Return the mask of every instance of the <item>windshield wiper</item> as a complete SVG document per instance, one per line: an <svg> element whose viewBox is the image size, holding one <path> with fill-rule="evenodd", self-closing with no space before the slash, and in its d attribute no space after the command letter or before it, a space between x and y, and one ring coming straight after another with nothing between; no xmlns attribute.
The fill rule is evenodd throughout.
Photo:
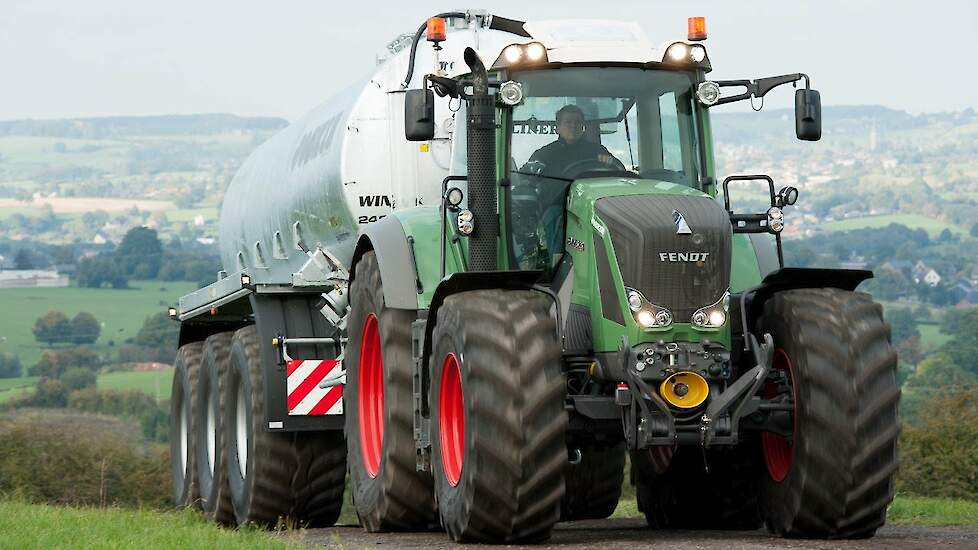
<svg viewBox="0 0 978 550"><path fill-rule="evenodd" d="M544 178L553 179L566 182L572 182L576 179L558 177L529 172L518 171L512 169L510 173L515 174L525 175L539 177Z"/></svg>

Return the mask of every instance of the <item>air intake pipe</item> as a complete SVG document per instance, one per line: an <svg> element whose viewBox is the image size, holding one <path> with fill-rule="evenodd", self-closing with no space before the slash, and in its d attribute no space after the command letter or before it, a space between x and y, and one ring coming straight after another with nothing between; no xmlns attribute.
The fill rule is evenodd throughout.
<svg viewBox="0 0 978 550"><path fill-rule="evenodd" d="M464 59L471 71L473 91L467 102L467 139L468 207L473 214L474 230L469 239L469 269L473 271L497 271L497 246L498 224L495 155L495 116L494 101L489 92L487 72L483 62L473 48L465 48Z"/></svg>

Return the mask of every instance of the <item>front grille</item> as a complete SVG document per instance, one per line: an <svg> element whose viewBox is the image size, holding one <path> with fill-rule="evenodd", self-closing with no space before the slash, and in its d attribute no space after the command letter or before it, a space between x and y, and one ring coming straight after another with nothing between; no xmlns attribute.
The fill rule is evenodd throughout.
<svg viewBox="0 0 978 550"><path fill-rule="evenodd" d="M676 322L688 322L696 309L716 302L729 287L731 244L731 225L727 213L712 198L675 195L638 195L633 196L606 197L596 201L596 212L608 228L624 284L638 290L653 303L671 310ZM681 212L692 234L677 234L677 225L674 221L674 211Z"/></svg>

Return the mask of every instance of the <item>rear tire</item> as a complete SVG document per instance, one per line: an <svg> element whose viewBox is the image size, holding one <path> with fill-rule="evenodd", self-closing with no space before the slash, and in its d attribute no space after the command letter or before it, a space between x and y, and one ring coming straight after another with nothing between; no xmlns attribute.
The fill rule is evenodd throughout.
<svg viewBox="0 0 978 550"><path fill-rule="evenodd" d="M195 475L196 451L195 434L196 430L198 401L197 392L203 342L194 342L180 347L176 357L171 393L170 424L170 446L171 482L175 506L199 508L199 491Z"/></svg>
<svg viewBox="0 0 978 550"><path fill-rule="evenodd" d="M224 422L224 416L227 376L230 360L230 349L233 333L225 332L208 337L203 347L199 385L200 415L196 428L196 469L201 498L201 508L207 518L222 524L232 524L235 520L228 487L225 453L227 431Z"/></svg>
<svg viewBox="0 0 978 550"><path fill-rule="evenodd" d="M620 499L624 477L625 443L606 446L589 445L581 448L581 461L577 464L568 463L565 467L564 477L565 481L565 494L562 500L560 521L568 521L607 518L613 513Z"/></svg>
<svg viewBox="0 0 978 550"><path fill-rule="evenodd" d="M485 290L465 292L447 297L437 314L431 359L432 467L441 522L453 540L518 543L548 540L554 525L559 519L567 454L565 435L568 417L563 405L566 391L554 321L549 314L551 302L539 293L526 291Z"/></svg>
<svg viewBox="0 0 978 550"><path fill-rule="evenodd" d="M890 342L890 326L883 320L881 307L867 294L826 288L794 290L777 293L765 303L761 329L772 334L776 348L776 366L786 366L791 374L795 406L793 443L769 433L762 434L765 463L761 476L761 508L769 530L784 537L830 538L870 538L885 521L886 510L893 497L894 477L897 466L898 405L900 390L895 379L897 356Z"/></svg>
<svg viewBox="0 0 978 550"><path fill-rule="evenodd" d="M227 380L227 392L225 397L224 424L227 428L226 469L235 519L239 525L250 524L273 527L283 518L291 515L293 504L291 481L296 472L296 461L292 442L294 434L265 431L265 405L264 376L260 358L257 328L253 325L235 331L231 345L231 360Z"/></svg>
<svg viewBox="0 0 978 550"><path fill-rule="evenodd" d="M347 449L343 433L338 430L316 433L308 432L295 434L295 451L297 455L298 472L293 485L295 500L295 515L302 525L309 528L326 527L334 525L339 517L342 508L346 474L346 463Z"/></svg>
<svg viewBox="0 0 978 550"><path fill-rule="evenodd" d="M347 384L344 390L349 471L354 504L362 526L369 532L428 529L436 528L436 514L430 474L416 471L416 449L414 437L414 403L411 325L415 318L414 311L387 308L384 302L383 286L375 252L369 251L358 261L350 292L349 340L346 350Z"/></svg>
<svg viewBox="0 0 978 550"><path fill-rule="evenodd" d="M645 515L649 526L658 529L703 529L752 530L761 527L756 482L757 454L752 446L742 445L732 448L716 447L706 453L710 471L705 471L702 448L698 447L677 447L668 460L663 460L665 449L660 447L635 451L631 455L639 510ZM652 452L659 453L659 457L653 457Z"/></svg>

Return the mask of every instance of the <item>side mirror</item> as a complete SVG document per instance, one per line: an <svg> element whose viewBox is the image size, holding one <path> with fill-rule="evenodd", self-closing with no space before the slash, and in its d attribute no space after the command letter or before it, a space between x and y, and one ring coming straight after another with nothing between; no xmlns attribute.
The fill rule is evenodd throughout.
<svg viewBox="0 0 978 550"><path fill-rule="evenodd" d="M801 140L812 141L818 141L821 136L821 110L820 95L818 91L806 88L797 90L795 94L795 112L796 134L797 138Z"/></svg>
<svg viewBox="0 0 978 550"><path fill-rule="evenodd" d="M432 139L434 135L434 95L431 89L414 89L405 91L405 136L408 141L426 141Z"/></svg>

